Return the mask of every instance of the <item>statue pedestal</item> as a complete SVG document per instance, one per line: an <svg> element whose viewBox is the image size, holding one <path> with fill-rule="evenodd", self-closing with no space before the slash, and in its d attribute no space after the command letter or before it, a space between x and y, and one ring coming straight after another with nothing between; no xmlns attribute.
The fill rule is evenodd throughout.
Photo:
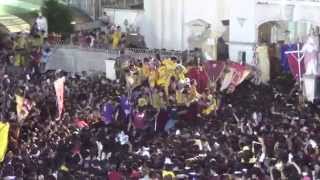
<svg viewBox="0 0 320 180"><path fill-rule="evenodd" d="M255 50L254 52L255 47L255 43L251 43L237 42L229 42L229 48L230 60L233 61L240 63L242 59L240 58L243 58L239 56L240 51L241 52L245 52L245 54L246 64L255 66L256 65L253 58L254 56Z"/></svg>

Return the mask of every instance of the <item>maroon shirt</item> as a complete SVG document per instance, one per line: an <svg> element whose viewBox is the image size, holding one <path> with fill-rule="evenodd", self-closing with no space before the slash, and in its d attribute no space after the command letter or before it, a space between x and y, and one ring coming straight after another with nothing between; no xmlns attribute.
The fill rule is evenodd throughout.
<svg viewBox="0 0 320 180"><path fill-rule="evenodd" d="M133 118L133 126L137 129L144 129L146 127L145 122L145 112L135 112Z"/></svg>
<svg viewBox="0 0 320 180"><path fill-rule="evenodd" d="M111 180L122 180L123 178L122 179L122 174L114 170L115 171L112 171L108 172L108 179Z"/></svg>

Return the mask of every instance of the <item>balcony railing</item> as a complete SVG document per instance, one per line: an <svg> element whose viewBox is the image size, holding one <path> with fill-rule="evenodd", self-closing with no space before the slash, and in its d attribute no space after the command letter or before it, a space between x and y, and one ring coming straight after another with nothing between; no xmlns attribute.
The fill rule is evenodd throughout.
<svg viewBox="0 0 320 180"><path fill-rule="evenodd" d="M143 0L102 0L101 4L102 4L103 7L111 8L122 9L143 9Z"/></svg>

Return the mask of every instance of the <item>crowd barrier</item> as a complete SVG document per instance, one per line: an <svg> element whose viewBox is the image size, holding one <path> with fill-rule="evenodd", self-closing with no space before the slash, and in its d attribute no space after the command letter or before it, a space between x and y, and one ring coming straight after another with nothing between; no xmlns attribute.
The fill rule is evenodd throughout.
<svg viewBox="0 0 320 180"><path fill-rule="evenodd" d="M132 48L128 48L124 50L124 55L130 56L131 57L135 59L139 59L150 58L155 57L156 54L159 54L162 59L172 57L176 57L179 59L183 59L184 56L192 55L190 53L186 53L182 51L172 51L168 50L152 49L144 49ZM76 49L91 52L106 52L107 59L113 58L115 59L121 56L121 51L118 49L108 49L101 47L96 47L92 48L85 46L70 44L57 43L52 45L53 48L56 49L60 48L65 49ZM185 53L186 55L183 54Z"/></svg>

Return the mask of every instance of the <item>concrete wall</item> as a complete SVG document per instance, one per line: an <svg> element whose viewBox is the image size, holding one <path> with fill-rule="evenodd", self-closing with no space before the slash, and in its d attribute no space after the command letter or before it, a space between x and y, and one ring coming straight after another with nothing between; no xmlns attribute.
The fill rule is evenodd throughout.
<svg viewBox="0 0 320 180"><path fill-rule="evenodd" d="M54 51L51 57L50 57L46 67L47 70L55 70L60 69L69 72L78 72L78 73L83 71L92 72L104 72L106 71L105 60L109 60L111 58L107 56L107 55L106 51L89 50L83 49L73 48L69 48L63 47L65 48L59 48ZM110 66L110 70L114 69Z"/></svg>

